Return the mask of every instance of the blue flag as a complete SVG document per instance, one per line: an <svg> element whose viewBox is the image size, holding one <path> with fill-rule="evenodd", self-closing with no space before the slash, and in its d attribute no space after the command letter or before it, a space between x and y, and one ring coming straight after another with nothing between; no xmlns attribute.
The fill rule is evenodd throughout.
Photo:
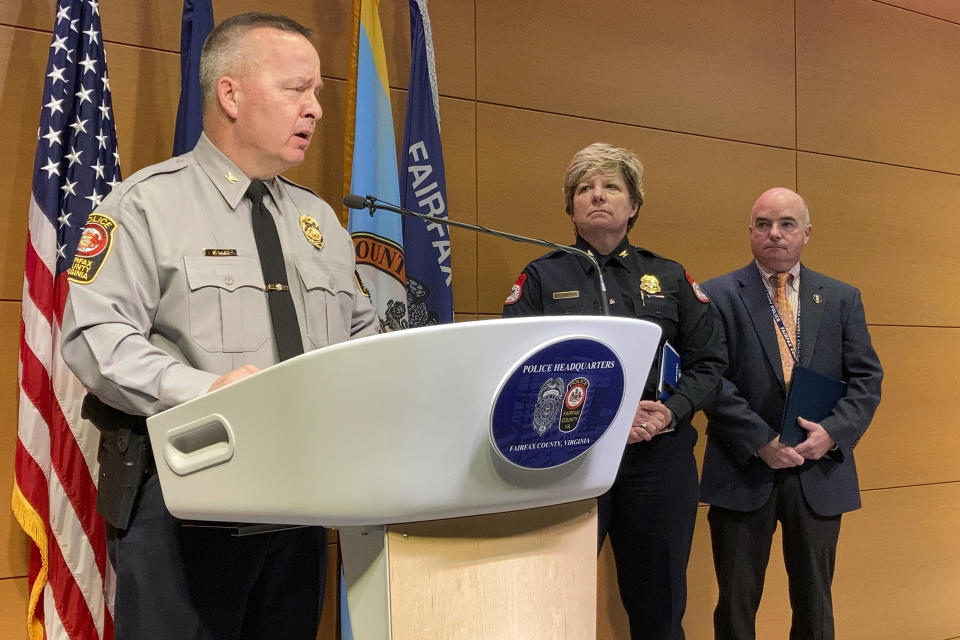
<svg viewBox="0 0 960 640"><path fill-rule="evenodd" d="M173 155L180 155L193 149L202 131L202 96L199 77L200 60L203 43L213 27L213 12L210 0L184 0L181 31L181 90L178 108L174 144Z"/></svg>
<svg viewBox="0 0 960 640"><path fill-rule="evenodd" d="M402 207L439 219L447 218L445 174L440 134L438 93L433 51L432 35L426 0L409 0L411 29L411 64L400 172ZM406 216L403 221L409 327L453 322L449 229L444 224L432 223Z"/></svg>
<svg viewBox="0 0 960 640"><path fill-rule="evenodd" d="M362 195L372 194L389 203L396 203L399 199L396 151L385 50L379 14L379 0L359 0L359 24L354 45L357 56L356 76L348 79L348 93L355 90L355 118L353 134L353 150L350 192ZM348 229L354 243L358 274L370 292L382 329L394 330L407 328L403 231L400 215L388 212L378 212L373 218L365 211L352 210L349 216Z"/></svg>

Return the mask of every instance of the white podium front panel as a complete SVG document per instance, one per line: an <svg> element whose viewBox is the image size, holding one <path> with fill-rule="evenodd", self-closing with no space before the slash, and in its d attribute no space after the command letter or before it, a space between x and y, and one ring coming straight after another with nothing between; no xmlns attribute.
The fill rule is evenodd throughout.
<svg viewBox="0 0 960 640"><path fill-rule="evenodd" d="M148 419L148 427L164 497L170 511L179 518L257 523L319 524L333 527L421 521L530 508L595 497L605 491L614 481L627 435L657 348L661 330L655 324L634 319L585 316L566 316L480 321L408 330L364 338L310 352ZM561 338L589 337L609 347L623 363L624 398L610 428L580 457L551 469L523 469L507 462L492 448L490 433L491 406L504 379L526 355Z"/></svg>

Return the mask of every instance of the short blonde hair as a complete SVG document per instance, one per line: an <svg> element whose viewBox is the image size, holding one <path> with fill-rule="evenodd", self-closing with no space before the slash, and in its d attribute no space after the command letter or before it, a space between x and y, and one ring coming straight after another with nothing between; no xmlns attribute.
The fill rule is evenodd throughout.
<svg viewBox="0 0 960 640"><path fill-rule="evenodd" d="M632 150L616 147L607 143L594 143L576 152L566 170L563 187L567 214L572 215L574 194L578 184L585 179L599 174L606 175L619 175L625 184L632 205L638 207L643 204L643 167L637 155ZM632 216L628 223L628 230L635 223L637 216Z"/></svg>

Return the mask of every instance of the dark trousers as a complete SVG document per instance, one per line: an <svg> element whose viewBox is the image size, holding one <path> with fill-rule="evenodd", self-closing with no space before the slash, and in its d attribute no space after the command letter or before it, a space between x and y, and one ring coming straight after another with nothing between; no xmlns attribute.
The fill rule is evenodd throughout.
<svg viewBox="0 0 960 640"><path fill-rule="evenodd" d="M116 573L115 640L239 640L273 638L315 640L325 581L325 529L310 527L238 537L230 535L230 530L184 526L165 509L155 472L145 480L129 528L123 532L107 526L108 551Z"/></svg>
<svg viewBox="0 0 960 640"><path fill-rule="evenodd" d="M755 638L755 620L762 594L772 539L777 523L781 523L784 560L788 576L789 594L792 610L791 640L833 640L834 626L831 590L841 516L822 517L813 512L804 500L797 471L783 470L776 473L774 488L768 502L755 512L741 512L711 506L708 513L719 596L714 615L715 639L720 640L746 640Z"/></svg>
<svg viewBox="0 0 960 640"><path fill-rule="evenodd" d="M608 532L616 563L618 583L622 602L629 617L631 636L634 640L683 640L684 633L681 625L686 603L686 571L692 542L698 499L697 470L692 448L696 433L686 425L681 432L657 436L652 442L627 446L617 478L612 488L598 499L599 550Z"/></svg>

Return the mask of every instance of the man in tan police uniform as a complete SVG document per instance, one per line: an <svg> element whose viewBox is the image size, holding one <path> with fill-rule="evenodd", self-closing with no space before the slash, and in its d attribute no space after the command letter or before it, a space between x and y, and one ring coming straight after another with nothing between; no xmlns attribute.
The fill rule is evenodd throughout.
<svg viewBox="0 0 960 640"><path fill-rule="evenodd" d="M301 162L322 112L316 95L322 85L319 58L304 27L280 15L245 14L225 20L207 37L201 61L205 132L192 152L139 171L115 189L90 217L70 273L71 288L63 324L62 354L70 367L99 401L85 405L101 432L100 509L108 523L108 545L117 575L115 616L116 638L315 638L324 577L323 529L312 527L236 538L219 529L185 527L165 510L142 419L208 392L300 352L376 332L374 311L355 273L352 243L328 204L308 190L279 177L279 173ZM262 237L274 235L273 226L282 251L265 250ZM288 306L287 324L277 321L276 298ZM267 280L271 259L281 275Z"/></svg>

